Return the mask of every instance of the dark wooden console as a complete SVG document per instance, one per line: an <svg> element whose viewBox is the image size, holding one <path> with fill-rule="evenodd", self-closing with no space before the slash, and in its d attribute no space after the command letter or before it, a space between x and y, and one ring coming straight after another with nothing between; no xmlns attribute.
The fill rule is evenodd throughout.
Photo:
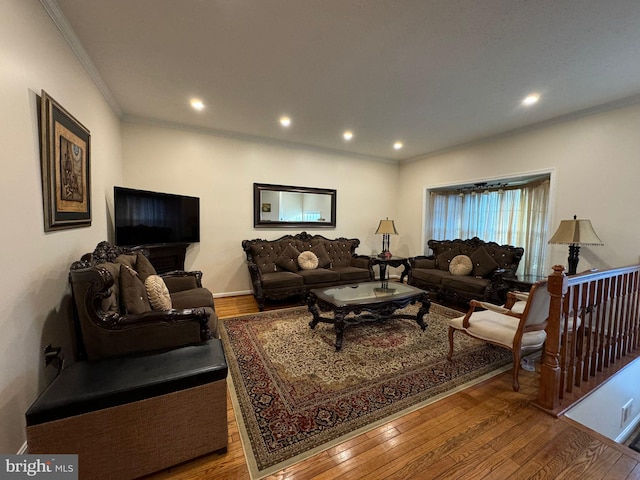
<svg viewBox="0 0 640 480"><path fill-rule="evenodd" d="M149 245L142 246L149 252L148 257L151 263L158 273L164 273L176 270L184 270L186 250L189 245L190 244L187 243L183 244Z"/></svg>

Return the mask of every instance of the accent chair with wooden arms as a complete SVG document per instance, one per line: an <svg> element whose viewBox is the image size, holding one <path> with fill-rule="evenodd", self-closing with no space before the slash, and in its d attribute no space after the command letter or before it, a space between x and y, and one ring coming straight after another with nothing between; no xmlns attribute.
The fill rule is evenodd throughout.
<svg viewBox="0 0 640 480"><path fill-rule="evenodd" d="M513 355L513 391L519 391L519 385L518 378L521 355L541 349L546 339L546 328L549 311L550 297L547 288L547 279L534 284L529 293L509 292L507 300L504 306L499 306L486 302L471 300L469 309L466 315L449 320L449 342L450 346L448 360L452 359L454 347L454 331L461 331L474 338L511 350ZM476 310L480 308L485 310Z"/></svg>

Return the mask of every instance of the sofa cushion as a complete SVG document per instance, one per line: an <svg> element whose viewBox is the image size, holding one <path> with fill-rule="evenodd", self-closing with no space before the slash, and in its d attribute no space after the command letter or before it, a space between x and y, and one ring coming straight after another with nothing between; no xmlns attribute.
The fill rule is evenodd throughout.
<svg viewBox="0 0 640 480"><path fill-rule="evenodd" d="M130 253L132 254L122 254L117 256L115 260L116 263L123 264L134 270L135 270L137 259L137 257L135 253Z"/></svg>
<svg viewBox="0 0 640 480"><path fill-rule="evenodd" d="M487 251L484 247L479 247L470 257L474 266L473 271L473 275L477 277L484 277L489 275L499 268L499 265Z"/></svg>
<svg viewBox="0 0 640 480"><path fill-rule="evenodd" d="M443 252L436 257L437 267L442 270L449 271L449 265L451 261L455 256L459 255L459 246L455 246L450 249Z"/></svg>
<svg viewBox="0 0 640 480"><path fill-rule="evenodd" d="M157 275L149 275L144 282L145 287L150 304L153 310L170 310L172 307L172 301L167 287L163 279Z"/></svg>
<svg viewBox="0 0 640 480"><path fill-rule="evenodd" d="M413 268L420 268L433 269L437 268L436 261L435 259L428 259L424 258L422 259L418 259L414 260Z"/></svg>
<svg viewBox="0 0 640 480"><path fill-rule="evenodd" d="M340 267L333 270L339 274L340 281L343 282L356 283L362 281L370 281L370 275L368 269L361 268L349 266L350 267Z"/></svg>
<svg viewBox="0 0 640 480"><path fill-rule="evenodd" d="M456 291L476 294L482 296L490 282L489 280L470 276L457 276L451 275L442 279L442 287Z"/></svg>
<svg viewBox="0 0 640 480"><path fill-rule="evenodd" d="M464 276L468 275L472 272L473 268L473 263L469 257L465 255L458 255L452 259L449 266L449 270L453 275L458 276Z"/></svg>
<svg viewBox="0 0 640 480"><path fill-rule="evenodd" d="M489 310L480 311L476 310L467 329L463 329L463 322L464 316L455 318L448 321L449 325L454 328L460 330L466 330L475 337L485 340L498 343L509 348L513 348L513 340L519 324L518 318L505 315ZM526 332L522 338L522 347L533 348L543 345L546 338L546 334L545 330Z"/></svg>
<svg viewBox="0 0 640 480"><path fill-rule="evenodd" d="M282 251L276 260L276 265L288 271L293 272L297 272L299 268L298 259L300 252L292 245L287 245Z"/></svg>
<svg viewBox="0 0 640 480"><path fill-rule="evenodd" d="M331 268L345 267L350 265L352 256L352 242L347 240L333 240L329 241L321 241L325 248L331 261Z"/></svg>
<svg viewBox="0 0 640 480"><path fill-rule="evenodd" d="M135 269L139 276L140 280L144 283L149 276L158 274L148 259L141 251L136 251L136 260Z"/></svg>
<svg viewBox="0 0 640 480"><path fill-rule="evenodd" d="M313 252L309 251L304 251L298 256L297 261L298 264L302 270L313 270L319 267L319 261L317 256Z"/></svg>
<svg viewBox="0 0 640 480"><path fill-rule="evenodd" d="M180 309L207 307L214 308L214 303L211 291L205 288L195 288L190 290L186 290L170 294L173 308Z"/></svg>
<svg viewBox="0 0 640 480"><path fill-rule="evenodd" d="M305 285L309 285L322 283L333 282L337 282L341 279L339 275L335 270L322 269L318 268L313 270L300 270L298 273L303 279Z"/></svg>
<svg viewBox="0 0 640 480"><path fill-rule="evenodd" d="M135 271L122 263L120 267L120 293L124 312L131 314L139 314L152 310L147 296L146 288Z"/></svg>
<svg viewBox="0 0 640 480"><path fill-rule="evenodd" d="M331 260L323 244L319 243L312 247L309 251L315 254L318 259L318 267L323 268L327 267L331 264Z"/></svg>
<svg viewBox="0 0 640 480"><path fill-rule="evenodd" d="M442 283L442 279L451 276L451 272L437 269L413 269L411 273L412 277L421 280L421 281L435 285L439 285Z"/></svg>
<svg viewBox="0 0 640 480"><path fill-rule="evenodd" d="M303 278L298 273L288 272L271 272L262 274L262 282L265 289L288 287L302 286L304 282Z"/></svg>

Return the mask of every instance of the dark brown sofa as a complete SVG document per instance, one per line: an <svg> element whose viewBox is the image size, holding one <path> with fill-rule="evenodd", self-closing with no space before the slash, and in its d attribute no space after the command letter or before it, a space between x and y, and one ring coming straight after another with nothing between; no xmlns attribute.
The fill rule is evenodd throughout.
<svg viewBox="0 0 640 480"><path fill-rule="evenodd" d="M329 239L321 235L310 235L305 232L294 235L286 235L274 240L255 239L242 241L242 247L245 252L254 295L260 310L264 310L265 300L279 300L297 296L303 301L309 290L329 286L370 281L374 279L371 257L354 254L360 243L359 239L349 239L345 238ZM312 251L318 259L318 268L301 269L297 260L298 253Z"/></svg>
<svg viewBox="0 0 640 480"><path fill-rule="evenodd" d="M466 240L459 239L451 240L429 240L428 245L434 254L427 256L418 256L410 259L411 267L408 284L434 293L438 299L465 302L474 299L499 304L504 303L510 284L507 280L516 278L516 271L524 252L524 248L507 245L500 245L494 242L485 242L476 237ZM451 265L453 260L455 264L453 269Z"/></svg>
<svg viewBox="0 0 640 480"><path fill-rule="evenodd" d="M175 271L159 275L167 289L158 300L165 301L167 305L151 305L155 302L145 287L145 279L157 273L147 258L146 249L129 249L101 242L92 253L85 254L81 260L72 264L69 277L72 289L76 324L77 352L79 359L98 360L103 358L158 351L205 342L211 338L218 338L218 321L211 292L201 285L202 272Z"/></svg>

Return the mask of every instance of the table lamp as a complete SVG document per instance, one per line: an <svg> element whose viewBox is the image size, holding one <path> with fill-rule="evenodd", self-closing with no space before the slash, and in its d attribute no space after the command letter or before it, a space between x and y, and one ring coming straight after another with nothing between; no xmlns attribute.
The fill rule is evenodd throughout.
<svg viewBox="0 0 640 480"><path fill-rule="evenodd" d="M569 244L568 271L568 275L576 275L577 267L579 260L579 251L581 245L591 245L600 246L604 245L593 229L590 220L579 219L574 215L573 220L563 220L555 233L549 241L549 244Z"/></svg>
<svg viewBox="0 0 640 480"><path fill-rule="evenodd" d="M392 256L389 250L390 240L390 235L397 235L398 233L395 228L394 221L388 219L381 220L375 234L382 234L383 237L382 242L382 251L379 255L379 257L388 258Z"/></svg>

